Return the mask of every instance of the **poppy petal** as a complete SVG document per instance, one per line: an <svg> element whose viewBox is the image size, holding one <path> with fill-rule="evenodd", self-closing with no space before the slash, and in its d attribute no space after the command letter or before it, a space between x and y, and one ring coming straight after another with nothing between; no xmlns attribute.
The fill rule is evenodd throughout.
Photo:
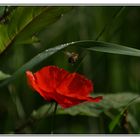
<svg viewBox="0 0 140 140"><path fill-rule="evenodd" d="M71 74L63 69L61 69L55 66L47 66L38 71L34 74L32 72L28 71L26 73L28 81L28 82L32 88L36 90L44 99L48 101L55 100L61 107L66 108L88 101L89 102L99 102L102 98L102 96L94 97L96 98L90 97L89 98L89 94L93 91L93 85L91 81L87 79L83 76L77 73L73 73Z"/></svg>
<svg viewBox="0 0 140 140"><path fill-rule="evenodd" d="M56 102L63 108L67 108L71 107L75 105L77 105L81 103L89 101L87 102L99 102L102 98L102 96L94 97L96 98L90 97L80 97L76 98L71 96L67 96L60 94L57 93L54 97L53 97Z"/></svg>
<svg viewBox="0 0 140 140"><path fill-rule="evenodd" d="M96 97L92 98L94 97L89 97L88 96L87 101L94 102L98 102L104 98L101 96Z"/></svg>
<svg viewBox="0 0 140 140"><path fill-rule="evenodd" d="M68 72L63 69L61 69L55 66L47 66L43 68L34 74L36 78L38 85L39 83L40 88L46 91L47 92L53 92L51 93L55 92L56 88L61 82L66 75L69 74Z"/></svg>
<svg viewBox="0 0 140 140"><path fill-rule="evenodd" d="M57 93L54 97L54 100L63 108L67 108L81 103L85 101L83 100L72 97L70 97L60 94Z"/></svg>
<svg viewBox="0 0 140 140"><path fill-rule="evenodd" d="M37 81L36 83L36 78L35 77L31 71L26 71L27 80L29 85L35 90L45 99L48 101L52 100L51 99L49 96L49 94L45 93L43 90L42 91L38 85Z"/></svg>
<svg viewBox="0 0 140 140"><path fill-rule="evenodd" d="M84 97L89 95L93 90L93 86L91 81L87 79L83 76L77 73L74 73L67 75L67 77L62 81L60 85L57 89L58 94L59 93L63 93L63 95L66 95L75 97L80 96L84 96Z"/></svg>

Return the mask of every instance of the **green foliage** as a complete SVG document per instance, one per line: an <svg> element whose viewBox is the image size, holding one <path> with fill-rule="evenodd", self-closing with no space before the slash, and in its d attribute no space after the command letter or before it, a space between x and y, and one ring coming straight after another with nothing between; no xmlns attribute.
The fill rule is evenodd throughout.
<svg viewBox="0 0 140 140"><path fill-rule="evenodd" d="M0 34L1 38L0 43L0 53L2 53L7 47L12 45L15 44L20 44L33 43L37 40L32 37L41 30L45 28L49 25L50 25L59 19L62 15L63 14L71 9L71 7L17 7L16 9L12 11L8 17L8 23L2 24L0 24Z"/></svg>
<svg viewBox="0 0 140 140"><path fill-rule="evenodd" d="M98 94L97 96L99 95L103 96L103 100L101 102L97 103L82 103L76 106L70 108L64 109L59 106L57 109L57 114L68 114L73 116L80 115L85 115L90 116L97 117L102 113L107 111L111 109L119 109L123 108L133 100L131 99L135 99L135 102L132 103L136 103L140 102L139 95L134 93L118 93L116 94ZM53 108L50 104L47 104L42 106L38 109L33 111L32 116L33 118L38 119L42 118L42 117L50 115L53 112L54 106L53 104ZM94 93L94 97L96 97L96 93L95 95ZM121 115L119 114L120 117L122 114L121 112ZM117 116L117 120L118 122L118 118ZM111 124L111 128L113 127ZM48 114L46 113L49 112Z"/></svg>
<svg viewBox="0 0 140 140"><path fill-rule="evenodd" d="M97 103L85 103L66 109L62 109L58 110L58 114L64 114L77 115L81 114L79 115L85 115L97 117L102 113L111 109L119 109L126 106L134 97L136 99L136 96L138 99L139 95L138 94L130 93L118 93L116 94L110 94L104 95L106 94L99 94L103 96L103 100L101 102ZM140 100L136 100L138 103ZM97 96L95 95L94 95L95 97Z"/></svg>
<svg viewBox="0 0 140 140"><path fill-rule="evenodd" d="M72 7L61 6L53 7L48 6L40 7L27 7L23 6L15 7L8 6L4 7L0 7L0 80L0 133L50 133L51 121L54 110L54 104L45 102L40 96L28 87L25 77L25 71L30 69L34 71L40 69L40 67L48 65L57 65L67 69L70 72L75 70L91 79L94 85L94 92L93 97L101 95L103 96L103 100L98 103L83 103L73 107L65 109L64 110L59 105L56 112L55 125L56 133L80 133L78 132L87 133L140 133L140 123L139 118L140 112L139 107L140 101L139 97L140 87L140 78L139 74L140 68L139 64L140 48L139 34L140 30L139 25L140 21L139 16L139 8L133 7L76 7L71 11ZM79 60L74 64L68 63L67 58L64 53L64 51L79 53ZM119 128L124 127L121 123L124 112L127 108L128 113L125 118L129 120L123 123L128 126L125 131ZM70 123L71 128L68 127Z"/></svg>

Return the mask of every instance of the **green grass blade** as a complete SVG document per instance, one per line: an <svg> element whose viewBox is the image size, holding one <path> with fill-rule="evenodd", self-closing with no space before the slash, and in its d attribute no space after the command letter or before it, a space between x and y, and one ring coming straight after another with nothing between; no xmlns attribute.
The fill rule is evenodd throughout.
<svg viewBox="0 0 140 140"><path fill-rule="evenodd" d="M140 57L140 50L138 49L127 47L125 46L112 43L100 42L89 42L91 43L91 47L89 46L88 50L93 51L103 52L106 53L119 54L124 55L135 56Z"/></svg>
<svg viewBox="0 0 140 140"><path fill-rule="evenodd" d="M57 46L53 48L48 49L44 51L41 53L40 53L33 58L25 64L15 72L12 76L1 83L0 82L0 87L1 87L7 84L16 78L21 74L25 72L25 71L30 69L36 65L49 57L60 50L61 50L66 47L72 44L73 43L68 43L66 44Z"/></svg>
<svg viewBox="0 0 140 140"><path fill-rule="evenodd" d="M109 130L111 133L114 129L119 123L122 116L121 112L120 114L117 115L112 121L109 125Z"/></svg>
<svg viewBox="0 0 140 140"><path fill-rule="evenodd" d="M20 74L24 72L28 69L30 69L39 63L46 59L50 56L67 47L72 46L77 46L87 50L94 51L109 53L118 54L134 56L140 57L140 50L133 48L128 47L116 44L103 42L98 42L90 40L85 40L87 41L80 41L72 42L60 45L53 48L48 49L39 54L33 58L28 62L25 64L19 69L9 78L0 84L0 88L1 87L6 84L13 80Z"/></svg>

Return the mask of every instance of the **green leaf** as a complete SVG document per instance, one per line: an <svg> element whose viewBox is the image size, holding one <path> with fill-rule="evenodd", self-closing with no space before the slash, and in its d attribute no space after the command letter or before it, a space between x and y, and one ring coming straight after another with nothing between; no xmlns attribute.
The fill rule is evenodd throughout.
<svg viewBox="0 0 140 140"><path fill-rule="evenodd" d="M49 6L49 7L27 7L21 6L23 7L18 7L13 10L8 17L8 22L4 24L0 24L0 38L1 36L0 43L0 53L1 53L9 46L13 44L24 44L24 42L27 43L32 37L34 35L38 32L47 27L59 19L61 16L63 14L71 9L71 7L59 7L61 6L53 7Z"/></svg>
<svg viewBox="0 0 140 140"><path fill-rule="evenodd" d="M132 101L132 99L137 99L135 98L140 96L138 94L130 93L118 93L114 94L99 94L103 96L103 100L98 103L83 103L73 107L66 109L61 109L57 111L59 115L60 114L64 114L77 115L85 115L97 117L98 116L103 112L107 111L111 109L119 109L128 105L128 103ZM140 99L138 99L134 101L140 102ZM93 97L100 96L98 95L92 94L95 96Z"/></svg>
<svg viewBox="0 0 140 140"><path fill-rule="evenodd" d="M64 44L56 46L56 47L48 49L37 55L28 62L25 64L14 73L10 78L6 80L2 83L0 84L0 88L1 87L7 84L11 81L15 79L18 76L27 70L30 69L41 62L49 57L55 53L56 53L61 50L67 47L73 46L77 47L76 46L83 48L87 50L94 51L104 52L108 53L119 54L135 56L139 56L140 58L140 50L133 48L128 47L116 44L103 42L98 42L90 40L86 40L84 41L77 41Z"/></svg>
<svg viewBox="0 0 140 140"><path fill-rule="evenodd" d="M0 72L0 80L3 80L10 77L10 75L8 74L6 74L1 71Z"/></svg>
<svg viewBox="0 0 140 140"><path fill-rule="evenodd" d="M108 111L110 109L119 109L123 107L127 106L128 103L133 99L137 97L139 97L139 95L134 93L116 93L112 94L99 94L103 96L103 100L101 102L97 103L82 103L80 104L69 108L63 109L59 106L58 107L56 113L57 114L61 115L62 114L68 114L73 116L78 115L82 115L98 117L101 113ZM47 113L50 107L50 105L48 104L46 104L42 106L37 110L36 111L34 110L31 116L36 119L39 119L45 116L49 116L53 111L54 107L51 107L51 111L48 112L50 113ZM112 130L116 124L116 123L120 117L120 116L116 118L116 121L112 122L114 123L110 126ZM134 103L140 102L140 99L136 99ZM94 94L93 93L94 97L98 96L100 95Z"/></svg>

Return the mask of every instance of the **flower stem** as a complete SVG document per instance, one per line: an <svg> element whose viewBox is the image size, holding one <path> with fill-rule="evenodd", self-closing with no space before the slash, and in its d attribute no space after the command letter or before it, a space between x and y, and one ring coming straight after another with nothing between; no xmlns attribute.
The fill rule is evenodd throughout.
<svg viewBox="0 0 140 140"><path fill-rule="evenodd" d="M56 112L58 104L55 102L54 113L53 111L52 117L51 130L51 134L55 133L54 132L54 130L55 118Z"/></svg>

